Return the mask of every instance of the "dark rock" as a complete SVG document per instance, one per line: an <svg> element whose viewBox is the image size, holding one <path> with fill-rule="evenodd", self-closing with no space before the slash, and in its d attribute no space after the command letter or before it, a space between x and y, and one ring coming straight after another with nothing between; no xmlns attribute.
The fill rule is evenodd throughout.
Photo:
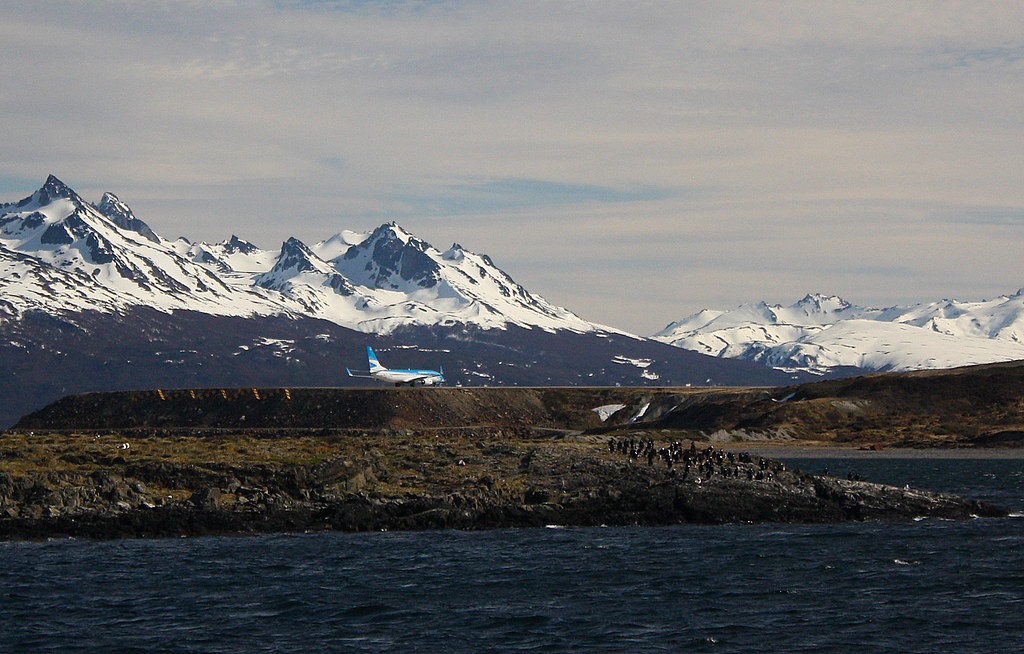
<svg viewBox="0 0 1024 654"><path fill-rule="evenodd" d="M219 488L208 487L198 491L192 495L191 500L197 509L206 510L218 510L222 508L222 494Z"/></svg>
<svg viewBox="0 0 1024 654"><path fill-rule="evenodd" d="M289 462L231 462L227 459L201 463L137 458L156 446L159 436L133 437L132 460L104 459L100 468L86 472L43 468L27 473L0 472L0 539L70 536L96 538L304 531L330 529L351 531L531 527L547 525L663 525L680 523L835 522L854 520L909 520L920 517L959 519L1007 515L1003 509L955 496L807 474L763 458L692 449L673 467L609 451L603 443L531 434L515 438L505 426L500 441L477 425L469 439L457 431L383 432L376 435L273 440L274 448L293 453L301 441L313 452L329 447L343 454L302 464L288 454ZM164 446L179 452L204 449L172 436ZM209 437L219 447L227 438L219 433ZM96 446L90 437L83 446L85 452ZM7 454L38 449L12 447ZM65 445L53 438L48 446Z"/></svg>
<svg viewBox="0 0 1024 654"><path fill-rule="evenodd" d="M528 504L539 504L547 502L552 498L549 492L543 489L535 488L530 488L525 492L524 501Z"/></svg>

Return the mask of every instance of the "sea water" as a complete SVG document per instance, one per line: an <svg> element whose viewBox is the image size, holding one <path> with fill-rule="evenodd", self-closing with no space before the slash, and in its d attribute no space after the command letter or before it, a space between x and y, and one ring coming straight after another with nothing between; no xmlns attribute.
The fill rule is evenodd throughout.
<svg viewBox="0 0 1024 654"><path fill-rule="evenodd" d="M340 533L111 541L66 540L0 543L0 652L598 652L1024 652L1024 489L1024 459L890 458L800 458L789 462L807 471L857 475L870 480L953 492L998 503L1014 511L1015 518L827 525L756 525L538 529L345 534Z"/></svg>

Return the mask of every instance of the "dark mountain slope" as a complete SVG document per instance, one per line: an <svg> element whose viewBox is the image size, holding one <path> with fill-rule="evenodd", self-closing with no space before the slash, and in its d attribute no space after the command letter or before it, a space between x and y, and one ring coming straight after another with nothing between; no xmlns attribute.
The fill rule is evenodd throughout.
<svg viewBox="0 0 1024 654"><path fill-rule="evenodd" d="M615 335L607 336L515 328L504 330L429 328L405 328L385 337L356 332L323 320L274 317L243 318L182 311L168 313L140 308L121 314L87 312L57 316L29 311L20 319L1 322L0 365L6 374L0 377L0 428L64 395L93 391L170 388L327 386L359 386L369 382L348 377L344 369L366 369L365 345L373 345L385 364L394 367L443 367L449 385L472 386L579 385L671 386L748 383L778 385L792 380L789 376L750 363L720 360L654 342ZM649 356L640 366L633 361Z"/></svg>

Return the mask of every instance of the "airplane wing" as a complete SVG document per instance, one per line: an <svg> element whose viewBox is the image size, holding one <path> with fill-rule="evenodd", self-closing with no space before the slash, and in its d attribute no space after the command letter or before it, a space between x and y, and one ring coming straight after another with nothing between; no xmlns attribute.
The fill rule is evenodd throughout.
<svg viewBox="0 0 1024 654"><path fill-rule="evenodd" d="M350 369L346 368L346 371L350 377L363 378L371 379L375 379L372 375L368 375L354 374Z"/></svg>

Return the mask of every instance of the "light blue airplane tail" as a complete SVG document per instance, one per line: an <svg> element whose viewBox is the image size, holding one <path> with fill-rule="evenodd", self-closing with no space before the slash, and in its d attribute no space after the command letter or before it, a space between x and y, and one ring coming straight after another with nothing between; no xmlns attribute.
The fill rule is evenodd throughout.
<svg viewBox="0 0 1024 654"><path fill-rule="evenodd" d="M385 370L387 369L381 365L372 347L367 346L367 352L369 367L371 373L378 371Z"/></svg>

